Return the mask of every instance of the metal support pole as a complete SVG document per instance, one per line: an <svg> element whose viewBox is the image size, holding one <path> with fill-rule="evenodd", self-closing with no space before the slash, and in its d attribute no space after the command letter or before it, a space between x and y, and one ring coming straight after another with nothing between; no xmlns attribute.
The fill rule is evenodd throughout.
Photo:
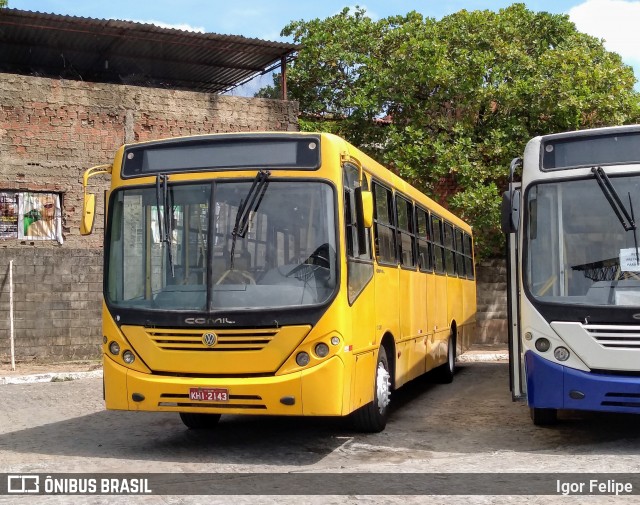
<svg viewBox="0 0 640 505"><path fill-rule="evenodd" d="M9 297L10 305L9 309L10 329L10 344L11 366L11 370L15 371L15 355L14 332L14 302L13 273L13 260L10 260L9 265Z"/></svg>
<svg viewBox="0 0 640 505"><path fill-rule="evenodd" d="M281 95L282 100L287 100L287 96L288 92L287 90L286 67L286 56L285 56L281 58L281 85L282 97Z"/></svg>

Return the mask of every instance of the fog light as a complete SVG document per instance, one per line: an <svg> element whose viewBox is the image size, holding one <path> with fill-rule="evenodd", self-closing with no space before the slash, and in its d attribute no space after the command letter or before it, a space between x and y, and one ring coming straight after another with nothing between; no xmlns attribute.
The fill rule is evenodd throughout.
<svg viewBox="0 0 640 505"><path fill-rule="evenodd" d="M536 349L541 352L546 352L550 347L550 343L548 339L544 338L540 338L536 340L535 345Z"/></svg>
<svg viewBox="0 0 640 505"><path fill-rule="evenodd" d="M318 357L322 358L326 357L329 353L329 348L327 344L325 343L318 343L315 347L315 353Z"/></svg>
<svg viewBox="0 0 640 505"><path fill-rule="evenodd" d="M570 354L569 350L564 347L557 347L554 351L554 355L557 360L560 361L565 361L569 358Z"/></svg>
<svg viewBox="0 0 640 505"><path fill-rule="evenodd" d="M120 347L118 343L114 341L112 341L109 345L109 351L114 355L118 355L120 352Z"/></svg>
<svg viewBox="0 0 640 505"><path fill-rule="evenodd" d="M135 358L135 356L131 351L127 350L123 352L122 358L125 363L130 364L134 362Z"/></svg>
<svg viewBox="0 0 640 505"><path fill-rule="evenodd" d="M310 360L310 357L308 353L304 352L301 352L297 354L296 358L296 362L299 366L303 367L309 364Z"/></svg>
<svg viewBox="0 0 640 505"><path fill-rule="evenodd" d="M339 337L335 336L334 335L331 339L331 344L335 346L339 344L340 342L340 341Z"/></svg>

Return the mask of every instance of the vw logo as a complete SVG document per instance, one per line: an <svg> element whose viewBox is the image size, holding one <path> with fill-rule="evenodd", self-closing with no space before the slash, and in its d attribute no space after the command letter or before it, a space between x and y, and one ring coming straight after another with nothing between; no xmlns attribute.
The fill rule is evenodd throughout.
<svg viewBox="0 0 640 505"><path fill-rule="evenodd" d="M202 338L203 344L209 347L213 347L216 343L217 341L217 337L215 333L211 332L206 332L208 333L203 334Z"/></svg>

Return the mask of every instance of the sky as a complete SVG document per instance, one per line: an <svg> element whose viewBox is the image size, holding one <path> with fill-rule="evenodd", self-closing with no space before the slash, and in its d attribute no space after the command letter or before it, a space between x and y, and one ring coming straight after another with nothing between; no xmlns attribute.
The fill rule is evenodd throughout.
<svg viewBox="0 0 640 505"><path fill-rule="evenodd" d="M157 24L163 27L256 38L273 41L293 42L280 36L280 32L290 21L329 17L347 7L362 6L371 18L378 19L415 10L425 16L439 19L458 10L500 10L516 1L488 0L325 0L320 1L298 0L45 0L8 0L9 8L38 12L106 19L118 19ZM567 14L579 30L603 40L607 49L620 54L624 62L634 68L636 79L640 80L640 0L518 0L531 10ZM232 94L251 96L255 90L267 84L272 84L272 78L267 75L258 78L241 88L234 90ZM635 88L640 89L640 82Z"/></svg>

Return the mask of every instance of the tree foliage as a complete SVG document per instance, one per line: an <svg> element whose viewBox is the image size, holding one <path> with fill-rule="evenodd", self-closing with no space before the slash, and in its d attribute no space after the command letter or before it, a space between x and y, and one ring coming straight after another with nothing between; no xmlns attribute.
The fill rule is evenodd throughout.
<svg viewBox="0 0 640 505"><path fill-rule="evenodd" d="M640 118L639 96L634 90L635 79L631 68L623 64L619 55L606 51L601 41L578 31L566 16L528 10L523 4L515 4L498 12L463 10L437 21L414 12L373 21L362 8L348 9L328 18L292 22L282 31L302 47L287 73L290 97L300 102L302 130L329 131L340 134L438 199L443 181L459 189L444 203L470 221L475 227L478 251L482 257L499 252L502 238L498 230L500 193L504 189L510 160L521 153L528 138L547 133L634 122Z"/></svg>

